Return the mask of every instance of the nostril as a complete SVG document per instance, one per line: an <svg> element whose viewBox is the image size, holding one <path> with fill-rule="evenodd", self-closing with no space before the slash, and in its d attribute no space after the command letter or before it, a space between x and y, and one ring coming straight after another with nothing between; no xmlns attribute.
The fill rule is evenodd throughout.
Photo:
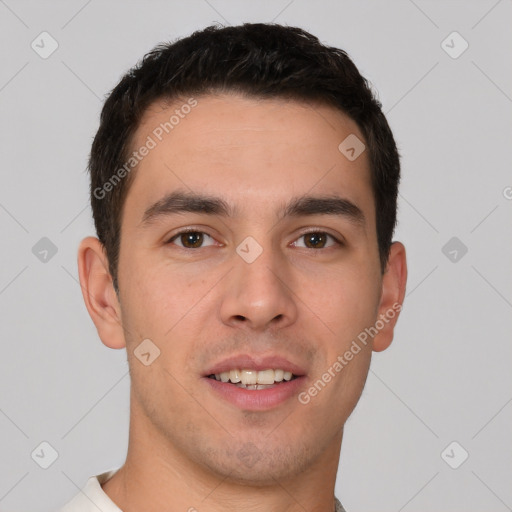
<svg viewBox="0 0 512 512"><path fill-rule="evenodd" d="M236 319L241 321L245 321L247 319L244 316L240 315L236 315L235 317Z"/></svg>

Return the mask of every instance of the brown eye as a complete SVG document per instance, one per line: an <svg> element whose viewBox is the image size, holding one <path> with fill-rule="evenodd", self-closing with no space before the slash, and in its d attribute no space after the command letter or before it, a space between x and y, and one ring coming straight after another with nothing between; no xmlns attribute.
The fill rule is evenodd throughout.
<svg viewBox="0 0 512 512"><path fill-rule="evenodd" d="M300 245L297 241L292 244L299 247L303 247L311 249L322 249L327 248L333 245L341 245L341 243L333 236L327 233L319 231L305 233L300 236L298 240L304 240L304 245ZM332 241L329 245L329 238Z"/></svg>
<svg viewBox="0 0 512 512"><path fill-rule="evenodd" d="M319 247L323 248L326 244L327 238L326 234L322 233L309 233L305 235L304 234L305 242L306 246L310 248L319 248Z"/></svg>
<svg viewBox="0 0 512 512"><path fill-rule="evenodd" d="M187 249L193 249L202 247L206 237L213 240L210 236L205 233L198 231L184 231L177 234L170 239L168 243L174 243L180 247Z"/></svg>

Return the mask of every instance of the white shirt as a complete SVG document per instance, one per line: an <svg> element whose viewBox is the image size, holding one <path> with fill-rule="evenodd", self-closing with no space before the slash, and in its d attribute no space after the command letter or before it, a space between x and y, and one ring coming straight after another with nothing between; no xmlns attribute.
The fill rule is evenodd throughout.
<svg viewBox="0 0 512 512"><path fill-rule="evenodd" d="M123 512L108 496L102 489L101 484L107 481L117 472L119 468L117 468L89 478L84 488L70 501L61 508L58 512L98 512L99 509L102 512ZM335 512L346 512L340 503L335 497Z"/></svg>
<svg viewBox="0 0 512 512"><path fill-rule="evenodd" d="M92 476L88 479L84 488L70 501L61 508L58 512L98 512L99 509L102 512L122 512L120 508L114 503L102 489L101 484L107 481L117 472L119 468L108 471L96 476Z"/></svg>

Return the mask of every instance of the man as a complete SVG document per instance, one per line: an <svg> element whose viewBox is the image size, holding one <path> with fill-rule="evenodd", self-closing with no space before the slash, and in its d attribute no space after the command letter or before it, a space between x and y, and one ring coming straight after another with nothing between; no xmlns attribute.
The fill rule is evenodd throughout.
<svg viewBox="0 0 512 512"><path fill-rule="evenodd" d="M63 511L235 511L343 511L334 491L344 426L363 390L373 352L388 348L405 293L406 262L404 245L392 241L400 170L399 157L391 131L367 83L344 51L322 45L315 37L301 29L268 24L247 24L228 28L211 27L171 44L158 46L121 80L105 103L90 157L91 201L98 238L83 239L77 256L84 301L103 343L114 350L126 347L131 379L129 448L124 466L90 478L85 488Z"/></svg>

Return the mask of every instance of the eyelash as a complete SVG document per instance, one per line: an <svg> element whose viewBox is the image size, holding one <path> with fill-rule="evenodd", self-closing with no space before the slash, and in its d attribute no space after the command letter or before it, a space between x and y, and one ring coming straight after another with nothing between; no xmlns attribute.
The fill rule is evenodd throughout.
<svg viewBox="0 0 512 512"><path fill-rule="evenodd" d="M345 245L343 242L333 235L327 232L320 229L313 229L303 233L295 240L297 240L309 234L321 234L326 235L332 239L338 247ZM171 244L175 239L179 238L182 234L191 233L198 233L206 235L213 239L213 237L207 233L195 228L186 228L174 234L165 244ZM332 248L333 246L328 247L323 247L319 249L310 248L306 247L304 248L316 251L320 250L324 250ZM189 250L187 251L196 250L203 247L194 248L190 248L178 246L180 249Z"/></svg>

